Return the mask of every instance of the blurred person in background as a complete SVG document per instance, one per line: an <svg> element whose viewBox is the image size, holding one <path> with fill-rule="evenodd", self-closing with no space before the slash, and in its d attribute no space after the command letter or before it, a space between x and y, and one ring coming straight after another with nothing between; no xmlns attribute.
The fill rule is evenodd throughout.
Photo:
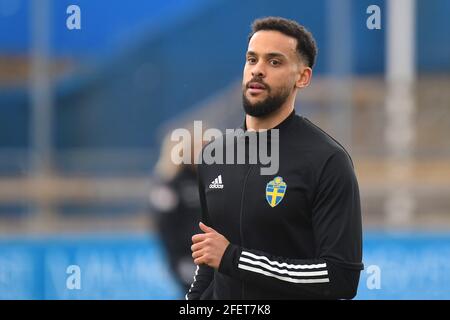
<svg viewBox="0 0 450 320"><path fill-rule="evenodd" d="M163 142L159 159L156 165L154 177L156 181L152 185L149 196L150 203L154 213L154 221L160 239L168 257L171 272L181 289L186 292L190 287L195 269L195 265L192 260L190 246L192 235L199 232L198 224L201 214L201 208L199 199L197 173L195 164L184 164L176 165L171 159L172 148L174 144L170 139L170 134L165 137ZM192 140L191 149L191 160L196 156L194 153L195 147Z"/></svg>

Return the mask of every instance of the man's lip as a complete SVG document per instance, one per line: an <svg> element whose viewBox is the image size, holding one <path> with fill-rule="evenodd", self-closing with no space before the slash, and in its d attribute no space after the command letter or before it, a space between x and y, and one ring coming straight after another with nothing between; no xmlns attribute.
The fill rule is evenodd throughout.
<svg viewBox="0 0 450 320"><path fill-rule="evenodd" d="M248 87L247 92L252 95L257 95L262 93L266 91L265 89L255 88L249 88Z"/></svg>
<svg viewBox="0 0 450 320"><path fill-rule="evenodd" d="M252 82L248 84L248 89L252 89L265 90L266 88L266 86L260 83L256 82Z"/></svg>

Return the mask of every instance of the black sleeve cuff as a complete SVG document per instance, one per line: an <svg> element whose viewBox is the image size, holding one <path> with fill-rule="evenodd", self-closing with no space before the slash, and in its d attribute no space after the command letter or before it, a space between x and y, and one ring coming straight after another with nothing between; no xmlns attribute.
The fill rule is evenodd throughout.
<svg viewBox="0 0 450 320"><path fill-rule="evenodd" d="M238 265L240 256L242 251L241 247L234 245L230 243L226 249L220 263L218 271L223 274L227 275L234 278L239 278L239 272Z"/></svg>

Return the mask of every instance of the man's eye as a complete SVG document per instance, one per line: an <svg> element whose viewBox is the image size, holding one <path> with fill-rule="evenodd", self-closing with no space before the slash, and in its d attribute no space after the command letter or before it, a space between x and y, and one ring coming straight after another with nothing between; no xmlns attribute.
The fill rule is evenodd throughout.
<svg viewBox="0 0 450 320"><path fill-rule="evenodd" d="M247 57L247 62L251 64L252 64L256 63L256 59L251 57L249 57L248 59Z"/></svg>
<svg viewBox="0 0 450 320"><path fill-rule="evenodd" d="M270 63L272 66L278 66L282 63L280 61L276 60L271 60Z"/></svg>

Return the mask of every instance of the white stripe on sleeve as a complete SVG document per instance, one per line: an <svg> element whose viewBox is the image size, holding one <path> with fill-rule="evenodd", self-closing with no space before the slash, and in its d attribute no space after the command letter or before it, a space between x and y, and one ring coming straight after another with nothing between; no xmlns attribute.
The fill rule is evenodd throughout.
<svg viewBox="0 0 450 320"><path fill-rule="evenodd" d="M239 268L242 269L253 272L263 274L263 275L279 279L280 280L289 282L294 283L325 283L329 282L329 278L306 279L296 279L288 277L285 277L277 275L271 273L258 268L254 268L246 265L239 264Z"/></svg>
<svg viewBox="0 0 450 320"><path fill-rule="evenodd" d="M263 256L259 256L252 253L246 251L242 251L241 258L242 260L242 255L258 260L263 260L273 266L277 266L282 268L301 269L314 269L325 268L327 267L326 263L318 264L310 264L298 265L283 263L281 263L277 261L272 261L267 258L267 257Z"/></svg>

